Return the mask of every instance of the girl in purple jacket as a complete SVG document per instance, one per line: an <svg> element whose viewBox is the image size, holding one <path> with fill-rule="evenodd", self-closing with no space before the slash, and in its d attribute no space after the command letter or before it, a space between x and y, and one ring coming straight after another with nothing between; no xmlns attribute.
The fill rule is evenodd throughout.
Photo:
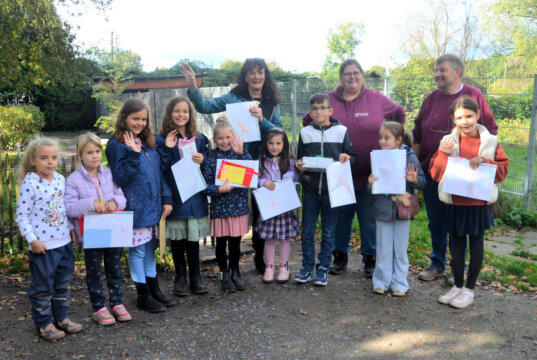
<svg viewBox="0 0 537 360"><path fill-rule="evenodd" d="M274 257L276 242L277 238L280 242L280 256L279 273L276 281L279 283L287 283L289 278L288 262L290 251L290 244L289 239L298 235L298 224L294 211L290 211L263 221L259 218L256 229L262 239L266 239L264 248L266 268L263 278L263 283L272 283L274 280ZM260 164L259 187L264 186L270 190L275 190L275 181L287 179L297 182L299 178L297 171L294 165L294 160L289 150L289 142L286 133L277 127L269 130L263 143Z"/></svg>
<svg viewBox="0 0 537 360"><path fill-rule="evenodd" d="M66 181L65 200L68 217L73 218L78 238L82 239L79 228L77 218L87 212L111 213L117 210L123 210L126 206L126 200L121 189L113 181L111 171L101 164L102 156L102 147L100 138L91 132L79 136L77 143L78 170L71 174ZM123 304L123 295L121 287L122 279L121 265L120 261L122 248L93 248L84 250L86 269L86 279L90 297L90 301L94 311L92 318L101 325L111 325L118 321L128 321L132 318ZM104 265L109 293L109 299L112 315L105 305L105 298L103 294L102 273L102 259L104 255Z"/></svg>

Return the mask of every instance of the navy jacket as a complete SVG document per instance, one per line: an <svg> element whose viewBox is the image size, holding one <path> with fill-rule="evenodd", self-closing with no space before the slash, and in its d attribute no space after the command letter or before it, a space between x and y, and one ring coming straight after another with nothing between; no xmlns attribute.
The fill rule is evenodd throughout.
<svg viewBox="0 0 537 360"><path fill-rule="evenodd" d="M133 228L138 228L155 225L159 223L162 213L162 204L172 204L172 199L171 192L164 179L160 166L160 157L156 149L151 149L144 143L142 143L142 149L140 153L133 151L124 144L112 137L108 142L105 153L107 157L114 182L121 187L127 200L127 205L125 211L134 211Z"/></svg>
<svg viewBox="0 0 537 360"><path fill-rule="evenodd" d="M248 214L249 210L248 205L248 189L242 188L233 188L230 192L223 194L218 194L218 185L215 185L217 159L227 159L250 160L252 159L251 155L245 150L240 154L236 154L232 149L225 152L215 150L208 156L204 162L203 173L207 184L206 195L211 196L210 218L223 218Z"/></svg>
<svg viewBox="0 0 537 360"><path fill-rule="evenodd" d="M156 147L158 152L165 167L164 173L164 177L172 193L173 205L173 210L166 219L188 219L204 217L208 215L208 210L207 197L202 191L190 197L186 202L182 201L172 172L171 167L181 159L179 150L177 146L173 148L168 148L165 144L165 137L159 134L156 140ZM201 165L202 169L205 162L208 155L208 140L206 136L199 133L195 141L197 151L204 156L204 160ZM183 137L178 133L178 139Z"/></svg>

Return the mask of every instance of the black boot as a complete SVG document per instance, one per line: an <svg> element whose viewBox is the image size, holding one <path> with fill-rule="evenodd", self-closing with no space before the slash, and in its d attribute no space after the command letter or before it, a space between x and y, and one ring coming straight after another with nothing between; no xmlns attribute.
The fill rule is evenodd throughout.
<svg viewBox="0 0 537 360"><path fill-rule="evenodd" d="M186 247L189 270L190 287L195 294L202 294L207 293L207 289L203 283L201 277L200 271L199 250L199 241L187 241Z"/></svg>
<svg viewBox="0 0 537 360"><path fill-rule="evenodd" d="M252 235L252 245L255 251L254 260L255 267L259 274L264 274L266 267L264 260L264 248L265 240L259 237L259 236L258 232L254 231Z"/></svg>
<svg viewBox="0 0 537 360"><path fill-rule="evenodd" d="M238 265L230 269L230 277L237 290L241 291L246 289L246 285L242 282L241 277L241 276Z"/></svg>
<svg viewBox="0 0 537 360"><path fill-rule="evenodd" d="M346 268L348 261L348 255L342 252L337 251L333 251L333 262L329 269L329 273L335 275L341 274L342 272L346 270Z"/></svg>
<svg viewBox="0 0 537 360"><path fill-rule="evenodd" d="M234 284L231 280L229 272L227 269L223 269L223 270L220 274L221 287L224 292L228 292L232 293L236 292L236 289Z"/></svg>
<svg viewBox="0 0 537 360"><path fill-rule="evenodd" d="M137 307L145 311L152 313L156 313L160 312L165 311L166 308L159 302L153 298L148 288L147 284L140 283L134 282L137 290Z"/></svg>
<svg viewBox="0 0 537 360"><path fill-rule="evenodd" d="M148 277L146 277L146 281L149 288L150 292L154 299L161 303L165 306L167 307L171 307L175 305L176 304L174 300L170 298L165 297L165 296L161 291L159 287L158 278L156 277L152 278Z"/></svg>
<svg viewBox="0 0 537 360"><path fill-rule="evenodd" d="M185 247L186 240L171 240L171 248L172 256L174 263L176 276L175 278L174 289L173 291L176 296L187 296L189 292L188 291L186 277Z"/></svg>
<svg viewBox="0 0 537 360"><path fill-rule="evenodd" d="M367 278L371 278L373 275L375 269L376 261L376 257L374 256L366 256L364 267L364 272Z"/></svg>

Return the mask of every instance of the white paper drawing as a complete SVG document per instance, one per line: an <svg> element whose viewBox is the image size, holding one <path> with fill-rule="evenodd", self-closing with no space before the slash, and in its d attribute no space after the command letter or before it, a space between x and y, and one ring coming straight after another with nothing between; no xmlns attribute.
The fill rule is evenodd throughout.
<svg viewBox="0 0 537 360"><path fill-rule="evenodd" d="M197 193L204 190L207 186L200 169L200 165L194 162L191 157L184 157L171 167L172 171L182 202L184 202Z"/></svg>
<svg viewBox="0 0 537 360"><path fill-rule="evenodd" d="M303 167L310 169L310 171L314 171L325 172L328 167L335 162L332 158L329 158L317 156L318 157L303 157L302 159L303 163Z"/></svg>
<svg viewBox="0 0 537 360"><path fill-rule="evenodd" d="M259 124L259 119L251 115L249 110L251 106L256 106L256 102L239 102L241 103L226 104L226 114L229 122L232 126L235 134L240 136L243 141L247 143L261 140Z"/></svg>
<svg viewBox="0 0 537 360"><path fill-rule="evenodd" d="M356 203L354 188L351 169L349 160L344 163L335 162L326 169L327 180L330 203L332 208Z"/></svg>
<svg viewBox="0 0 537 360"><path fill-rule="evenodd" d="M405 177L406 157L406 151L402 149L395 149L391 150L373 150L370 155L371 157L371 162L372 174L379 179L373 183L372 192L374 194L402 194L406 193L406 181Z"/></svg>
<svg viewBox="0 0 537 360"><path fill-rule="evenodd" d="M128 247L132 246L133 236L133 212L129 211L120 211L109 214L88 213L84 214L84 226L83 228L84 248L105 248Z"/></svg>
<svg viewBox="0 0 537 360"><path fill-rule="evenodd" d="M181 159L185 157L189 157L192 158L192 157L197 151L196 145L194 136L190 139L179 139L177 144L180 154Z"/></svg>
<svg viewBox="0 0 537 360"><path fill-rule="evenodd" d="M298 196L294 182L287 178L286 180L275 182L276 188L273 190L269 190L265 186L253 191L253 194L259 209L262 219L266 220L276 216L295 209L301 206L300 200Z"/></svg>
<svg viewBox="0 0 537 360"><path fill-rule="evenodd" d="M258 181L259 163L257 160L245 160L223 159L217 159L215 182L215 185L221 185L225 183L226 178L233 187L242 188L257 188Z"/></svg>
<svg viewBox="0 0 537 360"><path fill-rule="evenodd" d="M476 170L471 169L469 160L464 158L458 157L457 158L449 157L444 176L442 191L446 193L477 199L485 201L490 201L492 194L497 167L496 165L481 163Z"/></svg>

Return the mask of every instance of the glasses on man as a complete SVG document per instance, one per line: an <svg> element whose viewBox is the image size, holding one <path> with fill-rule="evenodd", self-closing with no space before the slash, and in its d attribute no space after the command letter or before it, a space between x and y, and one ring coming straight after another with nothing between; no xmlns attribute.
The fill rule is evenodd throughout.
<svg viewBox="0 0 537 360"><path fill-rule="evenodd" d="M331 108L330 107L322 106L320 107L312 107L310 108L310 112L314 112L321 113L326 111Z"/></svg>
<svg viewBox="0 0 537 360"><path fill-rule="evenodd" d="M356 77L360 75L362 73L358 71L353 71L355 72L346 72L342 74L344 78L345 77L349 78L352 77Z"/></svg>
<svg viewBox="0 0 537 360"><path fill-rule="evenodd" d="M435 114L431 122L429 131L442 134L449 134L452 130L453 124L450 117L443 116L442 117L440 113L436 113L438 114Z"/></svg>

